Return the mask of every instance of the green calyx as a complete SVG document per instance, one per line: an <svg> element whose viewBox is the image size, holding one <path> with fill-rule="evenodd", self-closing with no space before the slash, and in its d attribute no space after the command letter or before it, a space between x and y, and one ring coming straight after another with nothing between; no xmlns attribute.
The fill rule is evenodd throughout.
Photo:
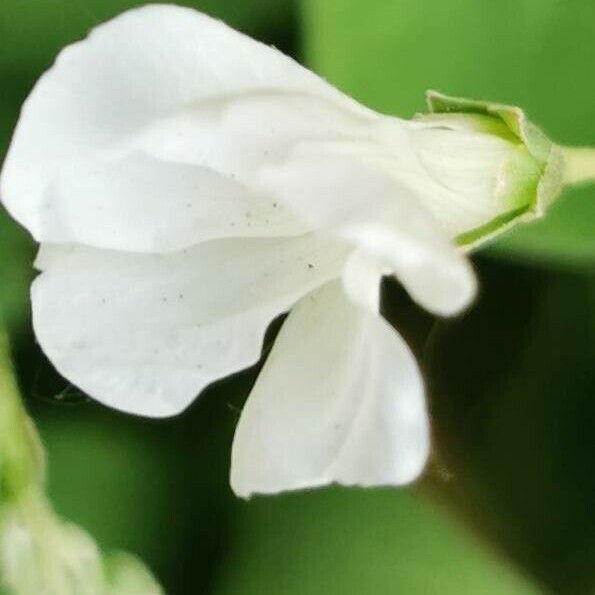
<svg viewBox="0 0 595 595"><path fill-rule="evenodd" d="M542 216L549 205L558 195L563 185L564 177L564 161L562 151L543 134L539 128L529 121L523 110L518 107L501 104L447 96L435 91L427 91L426 98L430 115L446 114L459 116L463 118L474 117L475 123L483 130L518 144L518 148L513 157L507 164L504 187L499 189L505 209L501 215L481 226L459 235L456 239L457 244L468 249L472 248L492 238L520 222L526 222Z"/></svg>

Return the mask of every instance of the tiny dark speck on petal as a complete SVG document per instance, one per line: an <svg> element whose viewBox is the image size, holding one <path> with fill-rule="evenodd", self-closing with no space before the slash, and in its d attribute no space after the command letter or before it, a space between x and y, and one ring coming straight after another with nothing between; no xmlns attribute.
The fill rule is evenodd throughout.
<svg viewBox="0 0 595 595"><path fill-rule="evenodd" d="M309 265L307 265L309 269L313 269L314 267L314 265L310 263L307 264Z"/></svg>
<svg viewBox="0 0 595 595"><path fill-rule="evenodd" d="M180 300L184 298L184 294L183 293L179 293L178 295L178 299L180 299Z"/></svg>
<svg viewBox="0 0 595 595"><path fill-rule="evenodd" d="M277 202L273 202L272 204L273 208L277 208L278 207L278 203Z"/></svg>
<svg viewBox="0 0 595 595"><path fill-rule="evenodd" d="M164 303L168 301L168 298L165 296L164 295L161 299Z"/></svg>

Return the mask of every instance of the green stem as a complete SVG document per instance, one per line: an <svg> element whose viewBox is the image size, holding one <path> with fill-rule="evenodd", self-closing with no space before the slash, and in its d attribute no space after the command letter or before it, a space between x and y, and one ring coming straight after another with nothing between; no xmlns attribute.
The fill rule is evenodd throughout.
<svg viewBox="0 0 595 595"><path fill-rule="evenodd" d="M595 148L583 147L561 147L563 153L565 165L564 176L564 182L567 184L576 184L591 181L595 181Z"/></svg>
<svg viewBox="0 0 595 595"><path fill-rule="evenodd" d="M6 332L0 320L0 500L5 502L18 499L32 487L42 485L44 470L43 453L38 435L23 406L11 362L9 344Z"/></svg>

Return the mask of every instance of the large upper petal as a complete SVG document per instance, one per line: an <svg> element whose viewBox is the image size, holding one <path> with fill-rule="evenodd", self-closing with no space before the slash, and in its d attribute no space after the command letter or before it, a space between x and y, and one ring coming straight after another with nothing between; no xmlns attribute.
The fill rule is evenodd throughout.
<svg viewBox="0 0 595 595"><path fill-rule="evenodd" d="M243 178L263 160L272 159L302 136L329 138L351 134L375 116L282 53L232 30L221 22L190 9L168 5L153 5L129 11L94 30L88 38L63 50L51 69L41 77L24 106L1 176L0 197L11 213L40 241L75 242L100 247L138 251L163 251L218 237L291 235L305 232L299 221L291 220L281 205L253 192ZM238 213L251 214L238 220Z"/></svg>
<svg viewBox="0 0 595 595"><path fill-rule="evenodd" d="M95 399L122 411L157 417L176 414L184 409L204 387L215 380L255 363L259 358L263 336L269 322L309 291L339 274L345 258L345 249L335 242L328 242L315 234L287 239L218 240L200 244L194 248L166 255L134 254L80 247L43 245L36 265L44 272L35 281L32 289L33 319L36 336L47 356L64 376Z"/></svg>
<svg viewBox="0 0 595 595"><path fill-rule="evenodd" d="M399 335L380 316L356 305L344 296L340 282L334 281L303 298L288 316L242 413L233 444L231 479L232 487L237 494L246 497L254 493L273 493L285 490L319 486L335 482L347 485L400 485L414 480L423 469L429 450L429 434L422 379L412 353Z"/></svg>

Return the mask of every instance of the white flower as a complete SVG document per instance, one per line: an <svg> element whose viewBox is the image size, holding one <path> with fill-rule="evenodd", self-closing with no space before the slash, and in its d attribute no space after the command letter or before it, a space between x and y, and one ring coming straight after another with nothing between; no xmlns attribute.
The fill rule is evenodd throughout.
<svg viewBox="0 0 595 595"><path fill-rule="evenodd" d="M97 400L127 412L157 417L181 413L209 383L258 362L265 330L274 317L291 309L241 416L233 447L231 480L235 492L243 496L338 482L350 485L404 484L419 476L429 452L429 434L422 379L411 351L378 312L381 276L395 275L416 302L437 315L454 315L472 301L476 286L471 268L453 240L468 244L532 209L544 165L489 107L466 106L460 110L485 114L430 115L408 122L365 109L284 55L188 8L155 5L133 10L94 30L87 39L64 50L27 99L2 173L1 195L6 208L42 243L36 265L41 272L32 289L34 328L41 346L59 371ZM452 109L449 99L434 95L432 101Z"/></svg>
<svg viewBox="0 0 595 595"><path fill-rule="evenodd" d="M140 560L129 554L122 552L103 554L85 531L71 523L65 522L56 516L45 494L45 454L35 427L24 411L10 362L10 352L6 335L0 323L0 593L15 595L162 595L163 591Z"/></svg>
<svg viewBox="0 0 595 595"><path fill-rule="evenodd" d="M163 591L142 563L134 556L119 551L106 556L101 553L92 538L78 526L64 522L57 518L43 497L39 493L31 492L18 504L0 504L0 591L4 593L3 587L7 587L12 595L163 595Z"/></svg>

